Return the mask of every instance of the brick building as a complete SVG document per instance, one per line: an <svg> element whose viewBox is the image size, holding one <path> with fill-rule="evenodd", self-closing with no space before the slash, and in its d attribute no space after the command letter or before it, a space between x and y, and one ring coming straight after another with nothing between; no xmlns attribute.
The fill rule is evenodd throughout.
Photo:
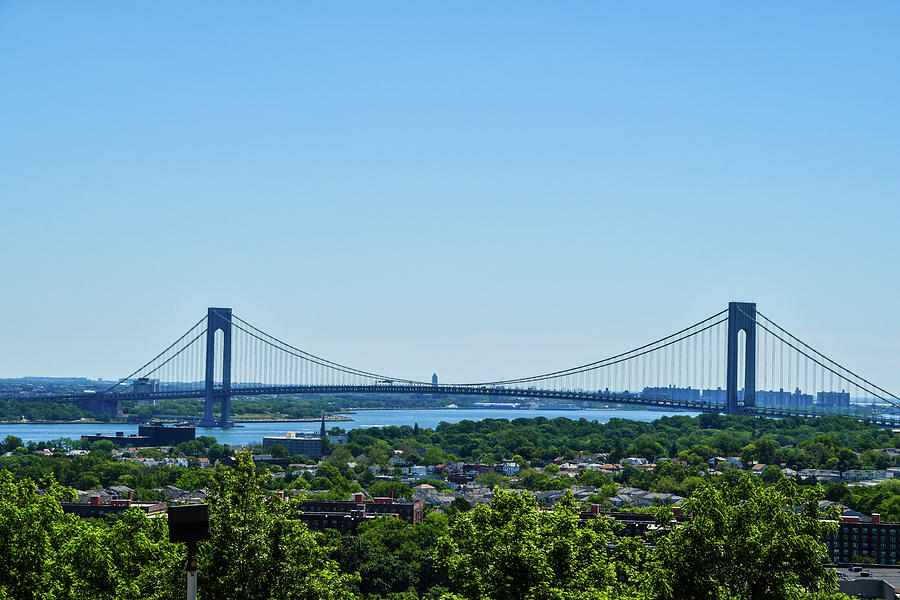
<svg viewBox="0 0 900 600"><path fill-rule="evenodd" d="M840 521L838 532L828 537L825 541L830 556L835 563L849 563L855 555L870 558L877 564L888 564L892 565L898 563L898 537L900 537L900 523L882 522L879 514L873 514L870 521L866 521L854 516L843 516Z"/></svg>
<svg viewBox="0 0 900 600"><path fill-rule="evenodd" d="M646 513L618 512L601 512L599 505L593 504L588 511L583 511L579 514L582 520L597 518L601 516L615 520L621 527L615 532L619 537L646 537L648 534L659 530L656 521L655 515ZM681 514L679 507L675 507L673 512L674 520L679 523L685 522L688 518Z"/></svg>
<svg viewBox="0 0 900 600"><path fill-rule="evenodd" d="M841 517L838 531L824 540L831 560L838 565L854 562L854 557L868 558L880 565L896 565L900 559L900 523L882 522L879 514L873 514L871 518L845 515ZM598 505L592 505L590 511L581 511L581 519L585 520L602 516L613 519L623 526L616 532L620 536L634 536L645 537L658 528L653 514L624 512L600 513ZM682 515L676 506L673 517L678 524L687 521L688 517Z"/></svg>
<svg viewBox="0 0 900 600"><path fill-rule="evenodd" d="M136 508L150 515L165 514L168 506L165 502L155 503L134 502L130 499L112 499L105 502L98 496L94 496L86 503L61 503L62 508L65 513L75 514L81 517L90 517L97 518L120 514L131 508Z"/></svg>
<svg viewBox="0 0 900 600"><path fill-rule="evenodd" d="M302 512L299 517L312 530L321 530L327 528L336 529L344 533L355 532L360 522L382 516L387 516L400 519L410 524L421 522L424 517L424 503L420 501L414 502L403 500L396 501L391 498L376 498L372 501L364 501L362 494L354 494L353 499L344 501L309 499L302 501Z"/></svg>

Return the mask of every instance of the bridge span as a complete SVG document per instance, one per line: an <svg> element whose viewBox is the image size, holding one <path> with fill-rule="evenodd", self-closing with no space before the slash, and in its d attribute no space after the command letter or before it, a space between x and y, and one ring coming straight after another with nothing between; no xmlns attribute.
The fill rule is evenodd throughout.
<svg viewBox="0 0 900 600"><path fill-rule="evenodd" d="M754 303L732 302L726 309L692 325L631 350L576 366L518 378L466 383L439 383L435 374L430 382L388 376L343 365L295 347L251 325L227 308L209 308L206 315L161 353L114 385L97 393L28 397L32 400L70 402L90 411L117 415L123 400L204 399L203 426L231 426L231 399L235 396L377 394L411 394L515 398L525 400L558 400L770 417L811 416L854 412L854 407L869 405L886 409L855 417L886 427L900 427L900 419L884 413L900 405L900 398L813 349L757 310Z"/></svg>

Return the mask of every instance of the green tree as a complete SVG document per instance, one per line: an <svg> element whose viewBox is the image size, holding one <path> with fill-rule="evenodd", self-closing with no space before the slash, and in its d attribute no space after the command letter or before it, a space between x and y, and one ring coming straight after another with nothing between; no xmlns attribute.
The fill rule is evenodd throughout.
<svg viewBox="0 0 900 600"><path fill-rule="evenodd" d="M426 465L433 465L442 464L450 460L450 456L438 447L431 447L426 449L422 457L422 463Z"/></svg>
<svg viewBox="0 0 900 600"><path fill-rule="evenodd" d="M41 598L44 593L52 597L61 591L62 586L52 572L51 563L52 557L60 543L55 525L65 519L59 501L72 501L75 497L58 486L52 486L43 498L35 493L35 484L29 480L14 482L10 472L3 469L0 473L0 561L3 567L0 571L0 598L13 598L25 600Z"/></svg>
<svg viewBox="0 0 900 600"><path fill-rule="evenodd" d="M884 454L871 450L867 450L862 457L863 464L865 468L880 469L885 469L889 467L891 462L890 457Z"/></svg>
<svg viewBox="0 0 900 600"><path fill-rule="evenodd" d="M23 440L16 436L12 435L8 435L0 444L0 453L10 452L23 445Z"/></svg>
<svg viewBox="0 0 900 600"><path fill-rule="evenodd" d="M277 497L266 498L262 487L265 477L257 476L250 451L238 453L235 468L219 467L209 496L211 540L201 545L200 558L201 587L206 598L245 600L261 600L302 598L311 599L348 599L353 597L351 591L355 577L340 574L335 563L327 557L329 548L320 546L304 524L295 518L300 508L298 498L282 501Z"/></svg>
<svg viewBox="0 0 900 600"><path fill-rule="evenodd" d="M779 455L780 447L776 440L765 438L756 441L755 443L757 454L756 460L763 463L770 464L779 462Z"/></svg>
<svg viewBox="0 0 900 600"><path fill-rule="evenodd" d="M185 490L192 491L208 488L215 478L215 474L211 469L203 470L197 468L185 470L175 482L175 486Z"/></svg>
<svg viewBox="0 0 900 600"><path fill-rule="evenodd" d="M360 485L364 487L368 487L372 485L376 480L374 474L366 467L357 477L357 481Z"/></svg>
<svg viewBox="0 0 900 600"><path fill-rule="evenodd" d="M567 494L552 511L541 511L531 494L508 492L497 489L491 505L480 505L459 517L439 544L436 556L440 564L448 569L452 586L463 598L474 600L488 598L498 600L588 597L586 593L605 593L615 585L616 573L607 553L607 546L614 538L610 522L606 519L592 519L582 527L572 494Z"/></svg>
<svg viewBox="0 0 900 600"><path fill-rule="evenodd" d="M399 481L378 481L370 486L368 490L373 497L388 497L412 499L413 495L412 488L405 484Z"/></svg>
<svg viewBox="0 0 900 600"><path fill-rule="evenodd" d="M269 452L272 457L282 459L291 457L286 449L281 445L276 443L269 447Z"/></svg>
<svg viewBox="0 0 900 600"><path fill-rule="evenodd" d="M102 452L108 454L116 447L114 443L108 440L99 440L93 443L92 443L90 448L91 452Z"/></svg>
<svg viewBox="0 0 900 600"><path fill-rule="evenodd" d="M170 598L176 588L170 575L184 573L175 567L184 556L183 550L168 541L165 520L149 518L135 508L112 520L87 519L64 513L60 502L74 500L74 492L50 478L43 481L44 495L37 495L33 481L26 480L14 482L10 473L4 470L0 472L0 565L0 598L23 600L39 599L58 600L79 600L83 598L134 600L149 598Z"/></svg>
<svg viewBox="0 0 900 600"><path fill-rule="evenodd" d="M501 485L506 481L506 478L501 474L493 470L489 470L481 474L475 478L475 482L490 487Z"/></svg>
<svg viewBox="0 0 900 600"><path fill-rule="evenodd" d="M341 465L330 461L319 465L316 469L316 478L317 484L320 484L319 480L324 480L328 482L328 486L320 489L330 489L336 491L344 491L349 490L348 482L341 470L341 466L349 475L349 469L347 469L346 464Z"/></svg>
<svg viewBox="0 0 900 600"><path fill-rule="evenodd" d="M467 512L472 509L472 504L462 496L458 496L452 501L451 506L460 512Z"/></svg>
<svg viewBox="0 0 900 600"><path fill-rule="evenodd" d="M784 476L780 468L775 465L770 464L765 467L760 475L761 482L770 483L774 483L782 479Z"/></svg>
<svg viewBox="0 0 900 600"><path fill-rule="evenodd" d="M199 439L186 441L177 445L175 449L177 453L188 455L200 455L205 451L205 447ZM208 437L207 435L202 437Z"/></svg>
<svg viewBox="0 0 900 600"><path fill-rule="evenodd" d="M387 595L401 593L414 588L418 593L424 593L435 585L447 583L446 574L435 562L435 549L438 542L447 531L447 519L443 514L431 513L421 522L413 526L395 518L383 517L361 524L359 531L358 545L346 537L341 547L354 546L364 552L357 555L358 569L361 576L360 590L367 598L371 594Z"/></svg>
<svg viewBox="0 0 900 600"><path fill-rule="evenodd" d="M801 489L792 481L786 479L773 486L762 486L748 473L731 470L717 482L703 485L681 507L691 518L657 541L648 570L645 591L649 597L667 600L690 598L700 600L763 600L840 597L833 595L837 587L834 573L823 567L827 557L822 540L837 527L832 523L824 522L817 506L824 492L818 487ZM665 525L670 520L666 515L660 522Z"/></svg>
<svg viewBox="0 0 900 600"><path fill-rule="evenodd" d="M80 490L93 490L101 487L101 483L98 477L94 473L88 472L81 475L75 483L75 487Z"/></svg>
<svg viewBox="0 0 900 600"><path fill-rule="evenodd" d="M220 459L231 455L232 453L230 448L226 445L215 443L210 446L207 452L207 456L211 464L215 464L216 461Z"/></svg>
<svg viewBox="0 0 900 600"><path fill-rule="evenodd" d="M858 469L862 467L862 463L856 453L847 448L841 448L838 452L836 457L837 459L836 469L843 471L854 469Z"/></svg>
<svg viewBox="0 0 900 600"><path fill-rule="evenodd" d="M581 472L577 478L579 485L595 487L599 487L613 483L612 476L594 469L586 469Z"/></svg>

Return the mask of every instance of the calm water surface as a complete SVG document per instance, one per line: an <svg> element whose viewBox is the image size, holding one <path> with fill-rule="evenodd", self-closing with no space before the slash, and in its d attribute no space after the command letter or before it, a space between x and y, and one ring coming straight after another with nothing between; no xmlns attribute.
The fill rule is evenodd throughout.
<svg viewBox="0 0 900 600"><path fill-rule="evenodd" d="M612 417L649 422L665 416L681 415L695 416L701 413L690 411L619 410L531 410L446 408L442 409L394 409L362 410L348 416L354 421L338 422L325 422L328 429L335 426L350 429L387 426L418 425L424 428L435 428L441 421L453 423L468 419L474 421L490 418L506 419L544 417L549 418L564 417L575 420L582 418L603 423L608 422ZM82 435L100 433L109 435L122 430L127 434L137 433L137 425L126 424L0 424L0 441L8 435L14 435L26 441L44 441L65 437L79 440ZM261 444L263 436L282 436L286 431L307 432L318 431L319 423L258 422L254 423L240 423L238 427L225 430L217 428L197 428L196 434L216 437L219 442L230 445Z"/></svg>

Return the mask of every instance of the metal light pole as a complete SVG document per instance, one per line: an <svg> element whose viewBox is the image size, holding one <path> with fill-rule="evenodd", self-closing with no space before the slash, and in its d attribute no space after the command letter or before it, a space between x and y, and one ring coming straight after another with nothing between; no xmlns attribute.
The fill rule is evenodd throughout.
<svg viewBox="0 0 900 600"><path fill-rule="evenodd" d="M196 542L187 542L188 556L187 579L187 600L196 600L197 596L197 565Z"/></svg>
<svg viewBox="0 0 900 600"><path fill-rule="evenodd" d="M204 504L193 505L172 506L168 507L168 517L170 541L186 543L188 554L187 581L187 600L197 600L197 542L201 540L210 539L208 505Z"/></svg>

